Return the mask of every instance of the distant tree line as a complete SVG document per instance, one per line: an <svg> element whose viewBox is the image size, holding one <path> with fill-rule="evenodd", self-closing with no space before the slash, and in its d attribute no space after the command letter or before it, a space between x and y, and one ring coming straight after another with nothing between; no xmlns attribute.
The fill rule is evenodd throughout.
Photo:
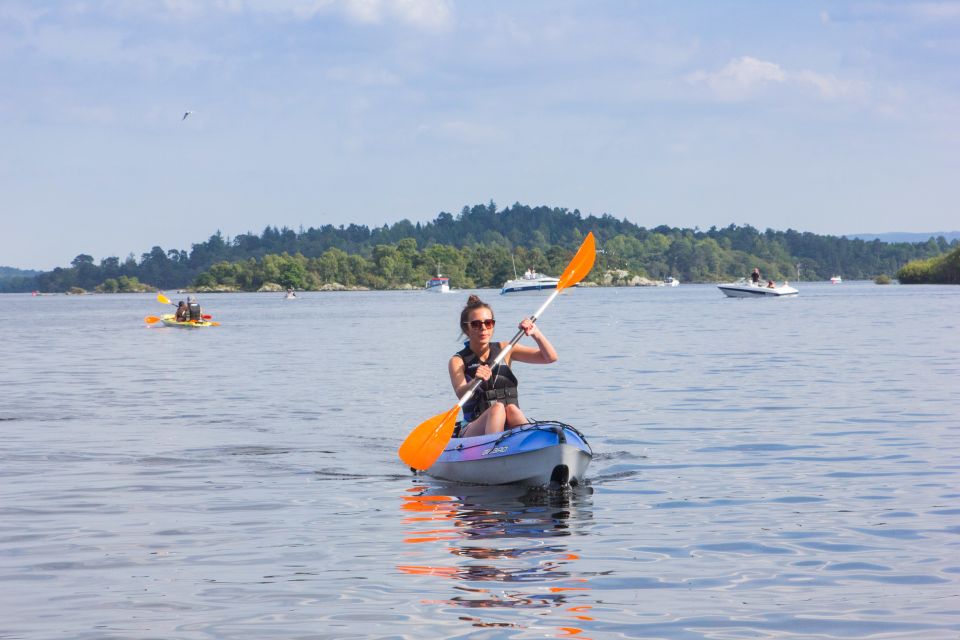
<svg viewBox="0 0 960 640"><path fill-rule="evenodd" d="M895 272L910 261L941 256L959 243L939 237L920 243L883 243L794 231L759 230L749 225L700 230L660 226L650 229L608 215L583 217L578 210L516 204L501 210L492 203L463 208L458 216L445 212L423 225L405 220L375 228L355 224L294 230L269 226L260 234L248 233L229 239L218 232L204 242L193 244L190 251L154 247L139 257L105 257L97 264L91 255L80 254L66 267L35 275L0 279L0 291L62 292L75 288L110 291L137 290L148 285L162 289L223 286L252 291L269 282L301 289L314 289L333 282L379 289L406 285L419 286L440 268L455 287L499 287L504 280L529 267L557 276L587 233L593 231L598 241L597 264L588 279L599 281L605 271L616 270L653 279L674 276L686 282L720 281L746 275L756 266L770 279L796 279L798 265L804 280L823 280L838 274L847 279L864 279Z"/></svg>
<svg viewBox="0 0 960 640"><path fill-rule="evenodd" d="M910 262L897 271L897 278L904 284L960 284L960 245L944 255Z"/></svg>
<svg viewBox="0 0 960 640"><path fill-rule="evenodd" d="M0 266L0 281L16 278L29 278L39 274L41 271L19 269L7 266Z"/></svg>

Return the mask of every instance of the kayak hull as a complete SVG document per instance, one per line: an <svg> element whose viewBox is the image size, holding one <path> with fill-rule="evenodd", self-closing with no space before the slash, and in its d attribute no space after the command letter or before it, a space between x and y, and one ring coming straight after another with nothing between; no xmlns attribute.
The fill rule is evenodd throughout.
<svg viewBox="0 0 960 640"><path fill-rule="evenodd" d="M465 484L538 486L557 485L576 485L582 482L592 457L592 450L583 435L573 427L559 422L549 421L520 426L501 433L464 438L453 438L439 458L425 473L436 478Z"/></svg>
<svg viewBox="0 0 960 640"><path fill-rule="evenodd" d="M160 317L161 322L166 326L171 327L185 328L192 329L213 326L213 323L209 321L193 322L180 322L175 320L175 314L165 314Z"/></svg>

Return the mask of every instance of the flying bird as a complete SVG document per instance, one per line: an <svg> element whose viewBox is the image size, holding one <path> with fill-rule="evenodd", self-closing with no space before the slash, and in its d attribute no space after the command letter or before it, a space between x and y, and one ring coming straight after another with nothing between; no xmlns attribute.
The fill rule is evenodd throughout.
<svg viewBox="0 0 960 640"><path fill-rule="evenodd" d="M189 115L193 113L193 111L191 110L189 110L184 113L184 114L181 121L185 120Z"/></svg>

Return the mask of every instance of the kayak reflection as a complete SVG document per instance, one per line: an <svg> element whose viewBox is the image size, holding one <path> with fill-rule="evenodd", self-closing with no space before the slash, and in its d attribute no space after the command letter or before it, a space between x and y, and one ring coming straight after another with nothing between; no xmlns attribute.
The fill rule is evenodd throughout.
<svg viewBox="0 0 960 640"><path fill-rule="evenodd" d="M483 618L459 615L458 619L476 627L537 628L528 616L517 617L508 611L519 609L559 609L563 611L563 626L551 626L557 637L575 636L583 639L582 623L591 621L588 580L591 574L577 567L580 556L574 542L592 519L592 488L585 486L556 491L535 488L472 486L423 483L408 488L402 502L405 541L409 546L403 562L397 565L398 572L427 580L448 579L454 581L451 596L424 600L423 604L436 605L441 613L451 606L459 608L501 610L501 614L485 614ZM420 589L440 591L443 584L437 583Z"/></svg>

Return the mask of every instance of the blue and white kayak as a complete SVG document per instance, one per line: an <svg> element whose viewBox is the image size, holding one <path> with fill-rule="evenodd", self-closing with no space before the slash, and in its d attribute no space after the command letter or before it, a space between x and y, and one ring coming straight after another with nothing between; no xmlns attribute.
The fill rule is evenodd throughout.
<svg viewBox="0 0 960 640"><path fill-rule="evenodd" d="M452 438L438 460L424 473L439 479L470 484L495 485L515 484L524 486L577 485L582 481L592 457L592 449L581 432L569 425L554 421L545 421L519 426L500 433L462 438Z"/></svg>

